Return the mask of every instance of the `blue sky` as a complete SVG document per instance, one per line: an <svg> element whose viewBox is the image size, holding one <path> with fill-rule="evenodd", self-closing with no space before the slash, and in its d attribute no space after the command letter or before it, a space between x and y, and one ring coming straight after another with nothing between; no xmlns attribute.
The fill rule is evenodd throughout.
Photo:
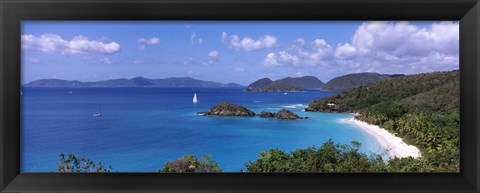
<svg viewBox="0 0 480 193"><path fill-rule="evenodd" d="M245 85L264 77L276 79L309 75L317 77L324 82L341 75L360 72L373 72L391 74L403 73L408 74L459 69L459 31L458 22L442 22L438 21L418 22L321 22L241 21L150 21L146 22L130 21L114 22L60 21L56 22L24 21L22 25L22 84L45 78L55 78L69 80L94 81L118 78L132 78L138 76L151 78L187 77L227 83L233 82Z"/></svg>

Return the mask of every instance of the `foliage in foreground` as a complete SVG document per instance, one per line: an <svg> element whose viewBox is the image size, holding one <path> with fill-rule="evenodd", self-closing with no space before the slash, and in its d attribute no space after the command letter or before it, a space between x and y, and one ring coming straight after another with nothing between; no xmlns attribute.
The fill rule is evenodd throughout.
<svg viewBox="0 0 480 193"><path fill-rule="evenodd" d="M72 154L68 154L66 157L63 153L59 155L59 161L57 164L57 171L60 172L112 172L112 166L107 166L109 167L104 166L100 161L98 164L84 156L82 157L78 157Z"/></svg>
<svg viewBox="0 0 480 193"><path fill-rule="evenodd" d="M312 172L342 172L346 173L357 172L435 172L436 167L424 159L416 159L411 157L405 158L395 158L387 161L383 160L381 155L377 154L367 155L358 151L361 146L360 142L352 141L350 145L345 145L335 144L331 139L323 144L320 148L310 147L303 149L298 149L290 153L286 153L282 150L274 149L260 152L257 160L245 164L248 172L303 172L307 173ZM182 172L186 173L199 172L222 172L221 167L208 155L203 155L200 159L193 155L187 154L176 160L167 162L164 167L156 172ZM59 155L58 172L112 172L112 166L106 167L101 163L96 164L92 161L85 157L80 157L70 154L66 157L62 154Z"/></svg>
<svg viewBox="0 0 480 193"><path fill-rule="evenodd" d="M330 172L341 172L345 173L356 172L432 172L436 168L423 159L416 159L411 157L405 158L395 158L387 161L383 160L381 155L377 154L367 155L358 151L361 144L355 141L352 142L351 145L343 145L335 144L331 139L323 144L320 148L310 147L303 149L298 149L290 153L286 153L277 149L272 149L260 152L258 159L245 165L248 171L253 172Z"/></svg>
<svg viewBox="0 0 480 193"><path fill-rule="evenodd" d="M163 169L157 170L157 172L222 172L221 168L216 161L212 160L210 155L203 155L200 159L193 155L187 154L176 160L167 162ZM59 161L57 164L57 171L60 172L113 172L112 166L107 167L100 162L96 163L88 158L84 156L82 157L78 157L72 154L68 154L66 157L63 153L59 155Z"/></svg>
<svg viewBox="0 0 480 193"><path fill-rule="evenodd" d="M176 160L167 162L164 167L163 169L158 170L158 172L203 172L201 173L208 172L222 172L222 171L221 167L217 164L217 162L211 159L211 156L207 155L203 155L201 159L199 159L195 156L193 155L187 154Z"/></svg>

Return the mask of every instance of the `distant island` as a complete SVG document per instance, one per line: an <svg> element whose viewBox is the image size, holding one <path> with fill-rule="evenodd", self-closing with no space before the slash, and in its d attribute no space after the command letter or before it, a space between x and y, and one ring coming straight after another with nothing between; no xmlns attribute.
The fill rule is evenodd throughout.
<svg viewBox="0 0 480 193"><path fill-rule="evenodd" d="M297 92L307 90L340 91L347 91L357 87L395 78L405 76L402 74L396 74L392 75L364 72L366 73L359 73L349 74L337 77L325 83L316 77L312 76L295 77L288 77L274 81L268 78L262 78L248 85L243 91L248 92ZM174 77L162 79L151 79L139 76L131 79L124 78L90 82L84 82L76 80L48 79L42 79L33 81L26 84L23 86L36 87L246 87L236 83L224 83L212 81L208 81L200 80L189 77Z"/></svg>
<svg viewBox="0 0 480 193"><path fill-rule="evenodd" d="M176 77L161 79L150 79L142 77L134 77L136 78L129 79L123 78L92 82L83 82L75 80L71 81L67 80L55 79L42 79L30 82L24 86L41 87L242 87L244 86L234 83L223 83L211 81L206 81L195 79L190 77L186 77L176 78Z"/></svg>
<svg viewBox="0 0 480 193"><path fill-rule="evenodd" d="M320 80L316 77L312 76L306 76L294 78L290 77L285 78L274 81L268 78L263 78L256 81L247 86L244 90L246 92L297 92L307 90L339 91L345 91L361 86L363 86L381 81L404 76L403 74L397 74L391 75L366 72L364 73L357 73L349 74L341 76L334 78L325 84Z"/></svg>
<svg viewBox="0 0 480 193"><path fill-rule="evenodd" d="M289 77L281 79L274 81L268 78L263 78L256 81L247 86L244 90L246 92L295 92L302 91L306 89L315 89L319 90L325 85L322 81L317 78L313 76L306 76L302 77L295 78Z"/></svg>

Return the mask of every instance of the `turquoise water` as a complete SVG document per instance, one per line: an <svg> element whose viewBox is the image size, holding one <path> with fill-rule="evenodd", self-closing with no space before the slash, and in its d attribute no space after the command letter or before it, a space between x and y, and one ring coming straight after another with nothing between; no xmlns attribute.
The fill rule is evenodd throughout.
<svg viewBox="0 0 480 193"><path fill-rule="evenodd" d="M26 172L48 172L55 171L59 153L72 153L79 156L86 156L94 161L112 165L114 170L122 172L153 172L163 167L166 162L187 154L201 155L210 154L226 172L237 172L241 169L245 169L244 164L257 158L260 151L276 148L289 152L299 148L314 146L318 147L331 138L336 143L347 144L354 140L362 143L361 151L367 153L384 151L379 144L365 132L353 126L338 121L337 119L353 117L349 114L313 113L303 111L307 104L316 99L338 93L334 92L311 91L290 93L242 92L242 88L28 88L23 88L22 103L21 148L21 171ZM226 101L242 105L257 113L264 111L276 112L281 109L288 109L302 116L311 117L304 120L286 121L253 117L244 118L230 117L200 116L195 113L207 110L222 101ZM193 93L197 93L199 104L192 103ZM101 112L102 117L92 117L97 109Z"/></svg>

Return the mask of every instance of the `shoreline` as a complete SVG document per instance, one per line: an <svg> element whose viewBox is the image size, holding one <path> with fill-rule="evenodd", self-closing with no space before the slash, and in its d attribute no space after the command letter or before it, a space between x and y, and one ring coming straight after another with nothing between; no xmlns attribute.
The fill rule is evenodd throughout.
<svg viewBox="0 0 480 193"><path fill-rule="evenodd" d="M399 157L397 158L410 157L417 158L421 157L420 151L416 146L406 144L402 139L387 131L387 130L376 125L372 125L368 123L358 120L354 118L345 118L343 119L339 119L340 122L346 123L357 127L365 131L370 135L373 136L386 151L389 154L390 158Z"/></svg>

